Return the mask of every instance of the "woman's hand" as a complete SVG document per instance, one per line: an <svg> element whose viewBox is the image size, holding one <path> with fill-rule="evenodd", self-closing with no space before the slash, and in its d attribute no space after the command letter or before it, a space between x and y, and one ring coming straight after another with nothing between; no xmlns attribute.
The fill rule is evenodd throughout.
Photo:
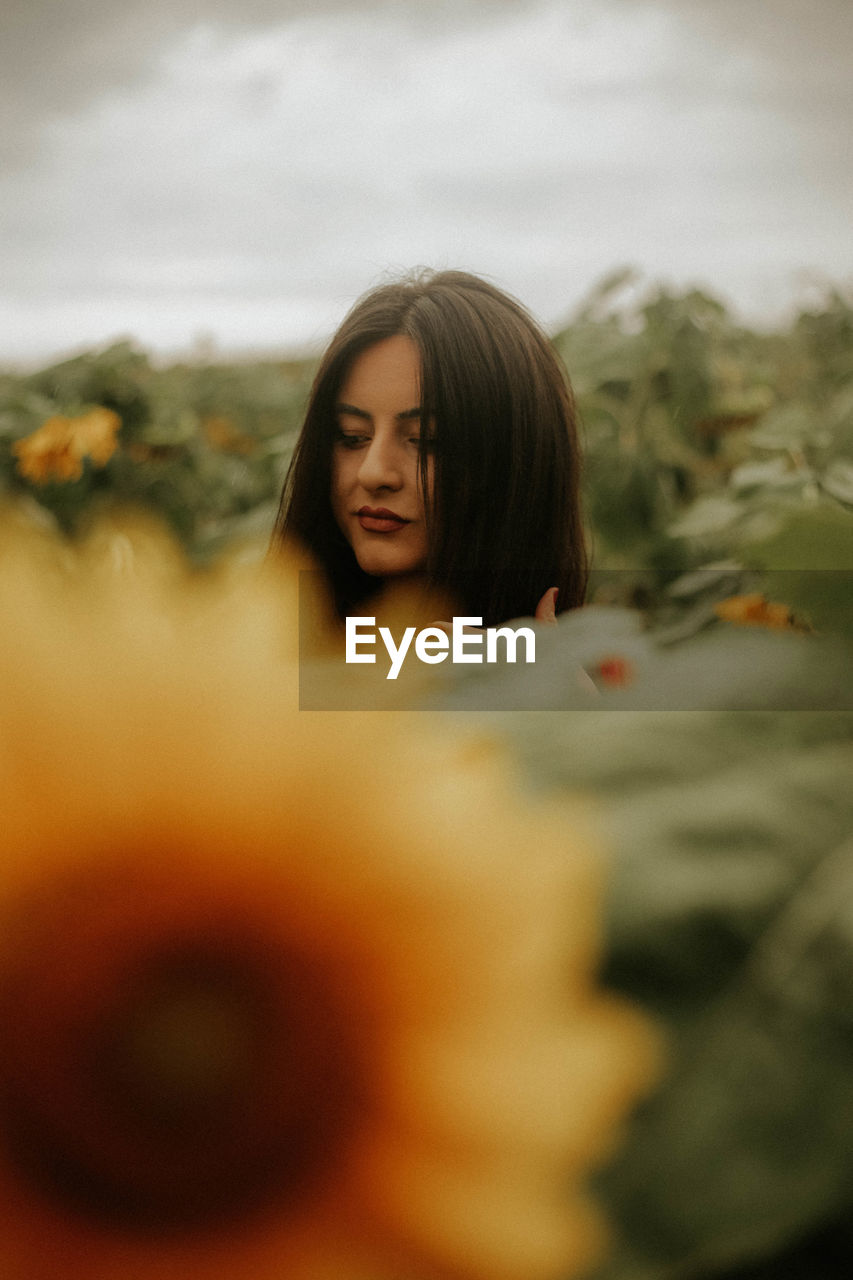
<svg viewBox="0 0 853 1280"><path fill-rule="evenodd" d="M558 588L552 587L547 590L541 598L536 608L534 616L535 620L546 624L557 625L556 606L558 592Z"/></svg>

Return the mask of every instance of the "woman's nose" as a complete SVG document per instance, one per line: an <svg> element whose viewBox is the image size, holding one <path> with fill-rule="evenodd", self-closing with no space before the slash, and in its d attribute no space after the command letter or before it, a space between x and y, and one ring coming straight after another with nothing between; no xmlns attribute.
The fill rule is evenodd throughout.
<svg viewBox="0 0 853 1280"><path fill-rule="evenodd" d="M397 443L377 436L370 443L364 451L358 478L363 487L369 490L384 488L397 490L403 486L403 474L401 452Z"/></svg>

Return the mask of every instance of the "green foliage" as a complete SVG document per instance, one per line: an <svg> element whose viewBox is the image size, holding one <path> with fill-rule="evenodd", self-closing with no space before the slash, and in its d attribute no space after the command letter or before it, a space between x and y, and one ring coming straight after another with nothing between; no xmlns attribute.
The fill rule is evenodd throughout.
<svg viewBox="0 0 853 1280"><path fill-rule="evenodd" d="M616 1230L616 1248L594 1280L710 1280L717 1277L841 1280L850 1273L850 1241L830 1266L821 1253L821 1227L849 1220L853 1179L853 990L849 981L853 949L853 714L833 711L641 711L609 709L504 714L498 721L535 785L597 796L613 856L605 979L653 1013L666 1037L669 1063L660 1087L636 1114L624 1145L598 1184Z"/></svg>
<svg viewBox="0 0 853 1280"><path fill-rule="evenodd" d="M120 343L100 352L88 353L24 377L7 376L0 381L0 470L7 493L26 494L54 516L62 530L74 535L109 508L134 506L153 512L171 526L192 559L203 562L223 551L233 541L266 533L273 523L277 501L312 373L311 363L281 361L241 365L176 365L158 370L132 344ZM27 436L54 414L75 415L94 404L117 411L122 422L117 453L100 469L87 463L79 480L35 483L23 479L16 467L11 443Z"/></svg>
<svg viewBox="0 0 853 1280"><path fill-rule="evenodd" d="M714 620L711 575L721 563L731 570L724 584L730 595L749 588L788 605L812 626L852 632L848 580L823 576L808 584L807 573L851 568L853 553L853 308L838 291L828 291L821 308L802 313L785 333L759 334L736 325L719 303L694 290L680 297L661 290L649 297L624 295L637 284L624 272L604 282L554 341L573 376L586 439L586 499L595 550L596 575L592 599L644 605L650 625L662 623L681 636ZM798 569L799 579L780 571Z"/></svg>
<svg viewBox="0 0 853 1280"><path fill-rule="evenodd" d="M667 776L609 794L608 811L618 862L612 913L611 981L657 1010L670 1029L672 1065L663 1086L640 1114L626 1150L603 1181L621 1231L621 1248L604 1274L610 1278L704 1275L782 1251L815 1226L849 1210L853 1143L851 1000L847 976L853 955L853 794L849 786L853 756L853 719L789 715L778 717L684 718L681 723L621 725L627 738L642 736L647 751L666 732ZM612 726L608 746L623 761L627 752L617 746Z"/></svg>

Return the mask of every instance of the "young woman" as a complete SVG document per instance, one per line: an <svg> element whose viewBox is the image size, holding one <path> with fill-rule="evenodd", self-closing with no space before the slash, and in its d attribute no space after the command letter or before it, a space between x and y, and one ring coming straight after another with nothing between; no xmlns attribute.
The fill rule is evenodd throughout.
<svg viewBox="0 0 853 1280"><path fill-rule="evenodd" d="M350 310L322 358L283 493L273 543L296 538L326 572L339 616L359 612L371 594L389 579L416 575L459 615L482 617L485 627L532 614L545 618L583 603L588 563L579 506L579 452L574 405L569 384L546 336L518 302L480 278L462 271L419 274L369 291Z"/></svg>

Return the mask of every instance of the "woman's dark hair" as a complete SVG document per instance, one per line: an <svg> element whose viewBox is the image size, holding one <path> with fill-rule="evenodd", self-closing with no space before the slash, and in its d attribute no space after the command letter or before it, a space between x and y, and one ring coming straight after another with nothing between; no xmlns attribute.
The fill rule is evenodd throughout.
<svg viewBox="0 0 853 1280"><path fill-rule="evenodd" d="M482 279L462 271L423 272L374 289L355 304L330 342L315 378L303 426L283 490L272 546L293 537L310 551L328 575L340 616L352 611L377 587L377 580L361 570L334 517L331 502L332 459L338 392L355 358L372 345L395 335L409 336L419 350L422 368L421 405L424 424L432 423L431 443L422 431L421 479L425 495L428 458L435 459L431 499L425 502L428 538L427 582L452 603L456 613L482 617L486 626L531 614L547 588L558 586L558 610L581 605L586 587L587 560L579 497L580 459L574 402L569 383L548 339L521 304Z"/></svg>

